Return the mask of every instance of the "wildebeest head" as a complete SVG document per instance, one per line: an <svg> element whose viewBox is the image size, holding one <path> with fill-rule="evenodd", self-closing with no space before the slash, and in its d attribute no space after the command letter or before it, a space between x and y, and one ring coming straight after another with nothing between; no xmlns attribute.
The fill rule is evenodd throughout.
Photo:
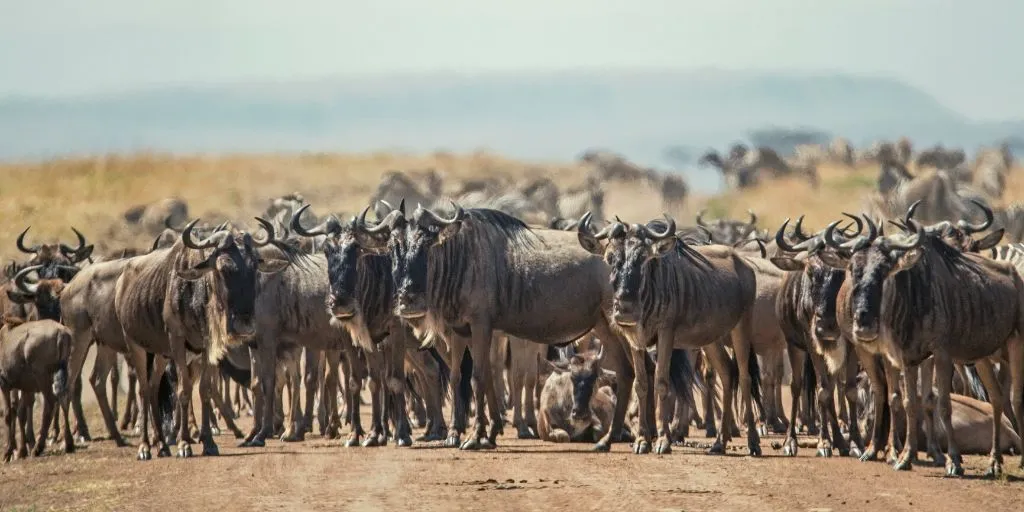
<svg viewBox="0 0 1024 512"><path fill-rule="evenodd" d="M257 249L270 243L277 246L287 253L292 249L276 238L272 224L264 219L256 218L268 235L265 240L257 241L247 232L218 231L204 239L197 241L193 239L193 230L198 219L191 222L183 231L181 241L186 248L196 251L208 251L202 260L189 266L192 260L186 253L176 268L177 276L187 280L198 280L209 272L213 275L213 296L226 317L225 331L229 337L245 339L252 337L255 333L254 315L257 292L257 273L277 273L290 264L288 259L264 259Z"/></svg>
<svg viewBox="0 0 1024 512"><path fill-rule="evenodd" d="M87 244L84 235L75 228L71 228L78 240L78 247L73 248L63 243L49 244L38 244L30 246L25 246L25 236L31 227L27 227L18 237L16 241L17 247L21 252L32 255L25 265L30 266L41 265L38 274L41 279L60 279L66 282L71 280L77 270L73 271L69 269L78 263L89 259L94 249L92 244Z"/></svg>
<svg viewBox="0 0 1024 512"><path fill-rule="evenodd" d="M47 267L40 265L35 265L21 269L14 277L12 281L13 286L7 289L7 296L11 301L21 304L31 304L35 306L40 319L48 319L59 321L61 316L60 303L60 295L64 288L64 281L59 278L42 278L34 282L28 282L28 275L34 272L38 274ZM56 270L73 275L78 271L77 267L66 267L58 265Z"/></svg>
<svg viewBox="0 0 1024 512"><path fill-rule="evenodd" d="M542 365L546 365L550 371L561 374L568 373L572 384L573 403L570 418L574 421L586 421L590 419L592 414L590 403L594 392L601 382L609 380L613 383L616 376L615 372L602 369L602 362L603 346L597 351L588 351L574 355L567 361L551 362L538 355Z"/></svg>
<svg viewBox="0 0 1024 512"><path fill-rule="evenodd" d="M967 220L960 220L956 224L946 221L923 227L924 233L937 237L950 246L965 252L980 252L995 247L1002 239L1006 228L998 228L980 239L974 239L973 235L983 232L992 226L994 219L994 212L981 202L972 199L971 202L983 211L985 220L978 224L973 224ZM914 234L915 224L910 222L915 212L923 200L918 200L909 207L907 212L901 222L891 222L905 232Z"/></svg>
<svg viewBox="0 0 1024 512"><path fill-rule="evenodd" d="M880 236L880 229L869 216L864 216L869 234L857 236L853 240L841 241L837 239L835 231L837 223L830 224L824 235L825 242L831 247L848 252L849 258L822 258L829 264L839 268L846 268L852 283L853 332L859 342L871 342L878 339L884 283L889 278L914 267L923 255L926 236L916 225L914 231L920 231L908 237L904 235ZM912 219L910 224L917 224Z"/></svg>
<svg viewBox="0 0 1024 512"><path fill-rule="evenodd" d="M794 226L793 235L798 241L794 244L785 234L790 219L786 219L775 235L775 240L780 254L769 259L776 267L789 272L802 272L801 289L799 297L801 309L811 312L810 329L813 341L822 345L825 353L832 353L832 349L840 336L840 331L836 316L837 298L846 274L844 270L835 268L825 263L822 258L838 260L837 249L827 245L823 238L824 231L812 236L803 234L801 227L804 216L800 216ZM858 217L853 217L862 230L863 224Z"/></svg>
<svg viewBox="0 0 1024 512"><path fill-rule="evenodd" d="M420 206L413 212L405 232L405 247L404 256L398 264L400 268L395 308L398 315L407 319L422 318L427 312L428 260L431 249L439 248L459 233L466 218L466 210L454 204L455 214L447 220L431 210Z"/></svg>
<svg viewBox="0 0 1024 512"><path fill-rule="evenodd" d="M712 238L715 242L727 245L734 245L749 238L753 234L757 235L757 216L750 210L748 210L749 220L745 222L737 220L720 218L711 221L707 221L703 218L707 210L701 210L696 217L696 222L698 226L708 229L712 234Z"/></svg>

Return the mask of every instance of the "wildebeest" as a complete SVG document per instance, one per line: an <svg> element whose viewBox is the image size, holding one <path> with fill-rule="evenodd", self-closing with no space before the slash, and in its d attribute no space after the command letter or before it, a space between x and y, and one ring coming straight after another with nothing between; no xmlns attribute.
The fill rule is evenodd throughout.
<svg viewBox="0 0 1024 512"><path fill-rule="evenodd" d="M752 455L760 455L759 437L754 422L751 395L752 376L757 363L751 344L753 337L752 311L757 289L754 269L732 248L719 245L691 247L676 235L675 221L666 215L667 223L659 233L653 227L636 224L627 227L620 223L613 223L597 234L591 233L588 216L581 220L578 231L579 243L592 254L603 256L612 266L611 278L615 289L612 314L617 329L623 332L632 350L641 414L641 435L636 442L636 452L649 452L653 408L649 404L647 371L643 360L647 347L655 345L659 354L655 367L654 389L659 405L657 453L671 452L669 394L669 367L673 349L703 347L730 335L739 369L741 403L748 404L745 419L748 430L748 447ZM732 383L727 379L724 392L723 425L712 451L721 453L728 441L732 410Z"/></svg>
<svg viewBox="0 0 1024 512"><path fill-rule="evenodd" d="M705 219L706 210L701 210L696 217L697 225L711 231L711 240L715 243L725 245L734 245L742 241L753 238L757 238L767 241L767 233L759 231L757 227L757 215L748 209L749 218L747 222L724 218L720 218L709 221Z"/></svg>
<svg viewBox="0 0 1024 512"><path fill-rule="evenodd" d="M26 435L25 425L32 412L31 406L35 392L43 394L42 427L32 453L38 457L45 449L48 429L57 404L61 405L64 414L63 433L65 453L71 453L75 450L68 417L68 386L67 364L71 340L68 329L55 320L44 319L13 326L6 323L0 329L0 392L5 412L5 425L7 429L7 445L3 458L4 462L10 462L15 452L15 428L21 427L21 441L18 445L18 455L21 459L27 456ZM14 404L13 394L16 390L21 393L20 403Z"/></svg>
<svg viewBox="0 0 1024 512"><path fill-rule="evenodd" d="M180 225L188 221L188 205L182 198L172 197L159 200L150 204L132 207L123 214L124 221L129 225L138 226L147 234L155 235L165 228L165 224Z"/></svg>
<svg viewBox="0 0 1024 512"><path fill-rule="evenodd" d="M920 419L917 366L930 356L934 356L940 424L946 433L952 433L950 395L954 362L974 362L992 404L994 418L1001 418L1003 406L1002 392L989 359L1004 350L1008 351L1015 392L1024 389L1024 347L1018 337L1024 320L1024 283L1012 265L961 251L934 234L921 229L915 220L907 219L912 235L880 236L879 229L870 217L865 216L869 233L841 243L835 237L835 222L825 231L825 240L830 246L849 250L850 256L832 258L830 253L823 253L823 260L834 267L847 269L848 278L840 290L837 311L840 326L850 337L868 374L876 373L874 355L882 356L894 369L902 370L903 397L908 426L916 426ZM916 458L917 428L908 428L903 450L895 464L895 469L909 469ZM949 437L945 471L952 476L963 475L960 452L953 438ZM1002 470L1002 454L993 450L987 475L999 475ZM1024 424L1019 391L1012 398L1017 424ZM993 421L993 446L1001 446L1002 421ZM882 396L876 392L875 411L883 409ZM877 436L864 456L874 457ZM881 389L882 380L872 377L872 388ZM875 432L881 421L876 412Z"/></svg>
<svg viewBox="0 0 1024 512"><path fill-rule="evenodd" d="M546 366L550 374L544 383L539 406L538 435L542 440L556 443L575 442L594 442L605 436L612 422L615 406L615 395L611 387L615 380L614 373L601 369L601 351L587 351L575 355L567 361L550 362L542 357L538 359L539 363Z"/></svg>
<svg viewBox="0 0 1024 512"><path fill-rule="evenodd" d="M430 205L442 196L442 182L439 174L432 170L428 171L425 176L422 184L417 184L408 174L401 171L394 170L386 173L382 176L377 188L371 197L371 204L380 219L387 213L383 204L397 204L404 199L412 203Z"/></svg>
<svg viewBox="0 0 1024 512"><path fill-rule="evenodd" d="M960 148L954 149L947 149L940 145L921 151L915 160L915 164L918 169L928 166L943 170L951 170L965 162L966 158L964 151Z"/></svg>
<svg viewBox="0 0 1024 512"><path fill-rule="evenodd" d="M570 342L593 330L606 344L606 363L619 376L617 409L610 431L594 448L608 451L616 432L621 431L633 375L621 339L610 330L607 317L611 304L611 290L606 279L610 270L604 261L581 250L571 232L528 228L523 222L498 211L486 209L464 209L454 205L454 216L446 220L430 209L418 208L408 220L401 210L393 211L374 228L367 228L362 215L358 229L390 235L386 244L383 238L368 239L381 251L400 246L403 252L393 273L398 284L395 313L412 326L418 337L442 336L447 342L451 358L452 384L455 405L461 403L465 390L461 389L462 361L468 347L473 361L472 375L476 390L476 426L472 435L461 447L471 449L494 446L503 421L490 367L490 348L495 330L537 342L555 345ZM446 446L459 446L463 426L459 422L459 406L453 408L453 420ZM487 411L493 423L487 433ZM486 394L488 410L483 406Z"/></svg>

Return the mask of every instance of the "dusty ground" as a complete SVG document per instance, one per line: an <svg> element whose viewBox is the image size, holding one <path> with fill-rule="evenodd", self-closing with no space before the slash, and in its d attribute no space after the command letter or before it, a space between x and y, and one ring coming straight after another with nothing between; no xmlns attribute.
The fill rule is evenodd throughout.
<svg viewBox="0 0 1024 512"><path fill-rule="evenodd" d="M907 473L896 473L883 463L861 463L851 458L816 459L812 449L802 449L797 459L787 458L770 446L781 439L773 435L761 442L766 455L758 460L733 452L726 456L710 456L695 448L678 448L669 456L633 456L626 444L616 445L611 454L589 454L590 445L562 445L502 438L496 451L466 452L420 443L411 448L348 448L311 434L304 443L269 442L266 449L239 449L230 434L217 437L223 456L183 460L168 457L147 462L134 461L135 447L116 448L110 442L98 441L70 456L53 456L16 462L0 468L0 510L248 510L599 510L809 510L969 510L983 502L988 510L1011 510L1019 507L1024 494L1017 457L1007 457L1006 466L1011 475L997 482L978 479L985 466L985 457L969 457L965 464L969 478L956 481L942 478L942 469L920 466ZM246 417L241 420L243 430L252 422Z"/></svg>

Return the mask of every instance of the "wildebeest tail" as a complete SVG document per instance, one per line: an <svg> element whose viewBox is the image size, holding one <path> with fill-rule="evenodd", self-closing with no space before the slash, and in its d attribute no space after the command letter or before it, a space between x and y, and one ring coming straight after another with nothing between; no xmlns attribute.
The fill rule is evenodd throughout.
<svg viewBox="0 0 1024 512"><path fill-rule="evenodd" d="M252 374L250 369L246 368L238 368L230 362L229 358L225 357L218 362L218 367L222 375L226 376L240 385L246 387L250 386Z"/></svg>
<svg viewBox="0 0 1024 512"><path fill-rule="evenodd" d="M765 409L763 401L762 383L759 359L752 345L749 349L748 366L748 370L751 380L750 384L751 388L750 392L752 399L758 410L757 415L763 419Z"/></svg>
<svg viewBox="0 0 1024 512"><path fill-rule="evenodd" d="M673 350L671 355L669 376L672 389L678 400L682 400L691 407L696 407L693 395L693 390L696 384L695 373L688 355L685 350Z"/></svg>
<svg viewBox="0 0 1024 512"><path fill-rule="evenodd" d="M451 399L450 380L450 368L445 360L435 347L431 346L427 350L430 355L438 365L438 371L440 384L440 388L442 393L442 406L444 399Z"/></svg>
<svg viewBox="0 0 1024 512"><path fill-rule="evenodd" d="M558 361L560 358L560 352L558 348L554 345L548 345L545 358L549 361Z"/></svg>
<svg viewBox="0 0 1024 512"><path fill-rule="evenodd" d="M808 411L807 417L814 421L817 419L815 402L816 390L817 387L816 374L813 364L809 355L805 355L803 367L802 371L803 375L803 389L804 397L807 402Z"/></svg>
<svg viewBox="0 0 1024 512"><path fill-rule="evenodd" d="M158 395L158 406L161 413L161 427L168 440L174 439L174 411L177 399L176 393L177 381L178 377L177 372L179 371L172 362L168 362L159 384ZM187 417L182 417L180 421L188 421ZM148 365L152 365L152 360L151 358Z"/></svg>
<svg viewBox="0 0 1024 512"><path fill-rule="evenodd" d="M472 386L473 360L469 349L467 348L462 359L460 367L461 373L458 389L461 400L457 403L453 401L453 405L459 413L456 417L463 417L468 414L473 390Z"/></svg>
<svg viewBox="0 0 1024 512"><path fill-rule="evenodd" d="M66 361L61 361L58 366L58 369L54 372L52 382L52 390L58 399L63 399L68 394L68 369Z"/></svg>
<svg viewBox="0 0 1024 512"><path fill-rule="evenodd" d="M969 389L974 398L988 402L988 398L987 393L974 365L972 364L964 365L965 373L967 381L965 384L967 389Z"/></svg>

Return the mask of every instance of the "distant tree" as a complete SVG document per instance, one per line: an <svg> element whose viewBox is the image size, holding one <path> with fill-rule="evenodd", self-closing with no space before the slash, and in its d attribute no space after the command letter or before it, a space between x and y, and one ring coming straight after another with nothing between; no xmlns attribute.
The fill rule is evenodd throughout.
<svg viewBox="0 0 1024 512"><path fill-rule="evenodd" d="M675 166L680 167L685 167L690 165L694 160L695 154L692 148L679 145L671 145L663 150L663 158Z"/></svg>
<svg viewBox="0 0 1024 512"><path fill-rule="evenodd" d="M748 137L755 147L768 147L774 150L782 156L791 156L794 152L794 148L799 145L812 144L828 145L833 137L830 133L813 128L800 127L796 128L774 127L769 127L748 132Z"/></svg>

